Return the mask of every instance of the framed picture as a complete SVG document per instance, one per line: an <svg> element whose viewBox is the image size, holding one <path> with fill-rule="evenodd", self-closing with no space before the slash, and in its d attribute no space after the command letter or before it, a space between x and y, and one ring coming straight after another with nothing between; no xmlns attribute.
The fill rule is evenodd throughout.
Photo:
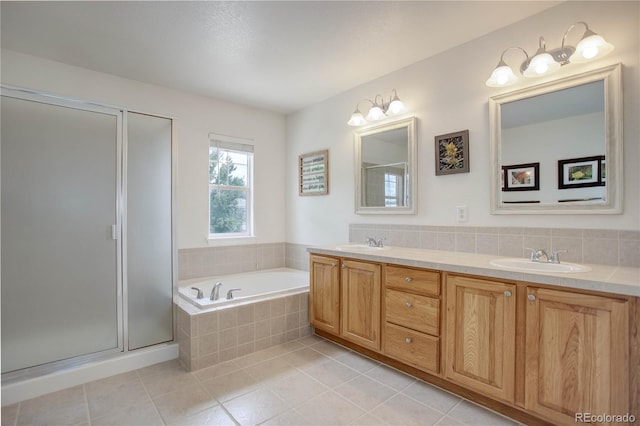
<svg viewBox="0 0 640 426"><path fill-rule="evenodd" d="M469 158L469 131L465 130L435 137L435 147L436 175L442 175L460 173L466 173L470 171Z"/></svg>
<svg viewBox="0 0 640 426"><path fill-rule="evenodd" d="M593 156L591 157L577 158L558 161L558 188L563 189L600 186L605 185L606 175L606 164L604 156Z"/></svg>
<svg viewBox="0 0 640 426"><path fill-rule="evenodd" d="M502 166L504 183L502 190L505 191L520 191L539 190L539 163L530 163L526 164L522 164L506 166Z"/></svg>
<svg viewBox="0 0 640 426"><path fill-rule="evenodd" d="M324 150L300 155L298 163L299 171L299 195L324 195L328 194L328 179L329 175L328 162L328 150Z"/></svg>

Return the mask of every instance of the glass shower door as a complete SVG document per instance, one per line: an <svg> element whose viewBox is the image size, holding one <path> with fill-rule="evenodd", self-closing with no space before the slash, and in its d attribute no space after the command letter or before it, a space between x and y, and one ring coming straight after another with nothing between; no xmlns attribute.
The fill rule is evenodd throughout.
<svg viewBox="0 0 640 426"><path fill-rule="evenodd" d="M121 115L120 111L58 100L45 103L36 95L13 97L4 92L1 101L1 237L2 373L93 353L122 350L122 303L118 301L120 290L119 206L118 202Z"/></svg>

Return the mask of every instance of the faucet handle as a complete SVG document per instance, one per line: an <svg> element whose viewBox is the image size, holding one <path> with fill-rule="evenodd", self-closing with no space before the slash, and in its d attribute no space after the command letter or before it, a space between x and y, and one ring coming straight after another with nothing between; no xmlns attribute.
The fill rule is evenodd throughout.
<svg viewBox="0 0 640 426"><path fill-rule="evenodd" d="M559 264L560 262L559 253L566 253L569 251L565 249L558 249L560 250L553 251L551 252L550 261L552 263L554 263Z"/></svg>
<svg viewBox="0 0 640 426"><path fill-rule="evenodd" d="M528 250L532 251L531 252L529 256L530 261L535 262L539 261L538 260L538 256L539 250L537 249L527 247L524 249Z"/></svg>
<svg viewBox="0 0 640 426"><path fill-rule="evenodd" d="M229 300L233 299L233 292L235 291L239 291L242 289L240 288L233 288L228 290L226 299Z"/></svg>
<svg viewBox="0 0 640 426"><path fill-rule="evenodd" d="M202 289L196 287L192 287L190 288L197 291L197 295L196 298L198 299L202 299L203 297L203 293Z"/></svg>

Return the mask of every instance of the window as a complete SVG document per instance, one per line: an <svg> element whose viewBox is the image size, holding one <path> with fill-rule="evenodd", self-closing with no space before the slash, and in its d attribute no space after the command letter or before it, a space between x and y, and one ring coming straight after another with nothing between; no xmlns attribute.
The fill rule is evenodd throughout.
<svg viewBox="0 0 640 426"><path fill-rule="evenodd" d="M385 199L385 207L397 207L399 204L401 194L402 196L402 191L400 183L401 181L401 176L397 174L385 173L384 177Z"/></svg>
<svg viewBox="0 0 640 426"><path fill-rule="evenodd" d="M209 157L209 238L242 237L253 236L252 181L253 169L253 146L246 144L228 141L226 138L210 136Z"/></svg>

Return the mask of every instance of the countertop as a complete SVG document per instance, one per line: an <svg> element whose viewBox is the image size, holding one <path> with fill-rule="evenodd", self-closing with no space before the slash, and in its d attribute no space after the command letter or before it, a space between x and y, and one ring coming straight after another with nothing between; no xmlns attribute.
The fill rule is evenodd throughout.
<svg viewBox="0 0 640 426"><path fill-rule="evenodd" d="M551 285L560 287L603 292L621 295L640 297L640 268L624 267L590 264L591 271L566 273L530 272L522 272L491 265L491 261L502 256L397 247L387 247L383 250L370 251L350 250L339 245L311 247L307 249L310 253L378 262L383 263L424 268L449 272L453 272Z"/></svg>

